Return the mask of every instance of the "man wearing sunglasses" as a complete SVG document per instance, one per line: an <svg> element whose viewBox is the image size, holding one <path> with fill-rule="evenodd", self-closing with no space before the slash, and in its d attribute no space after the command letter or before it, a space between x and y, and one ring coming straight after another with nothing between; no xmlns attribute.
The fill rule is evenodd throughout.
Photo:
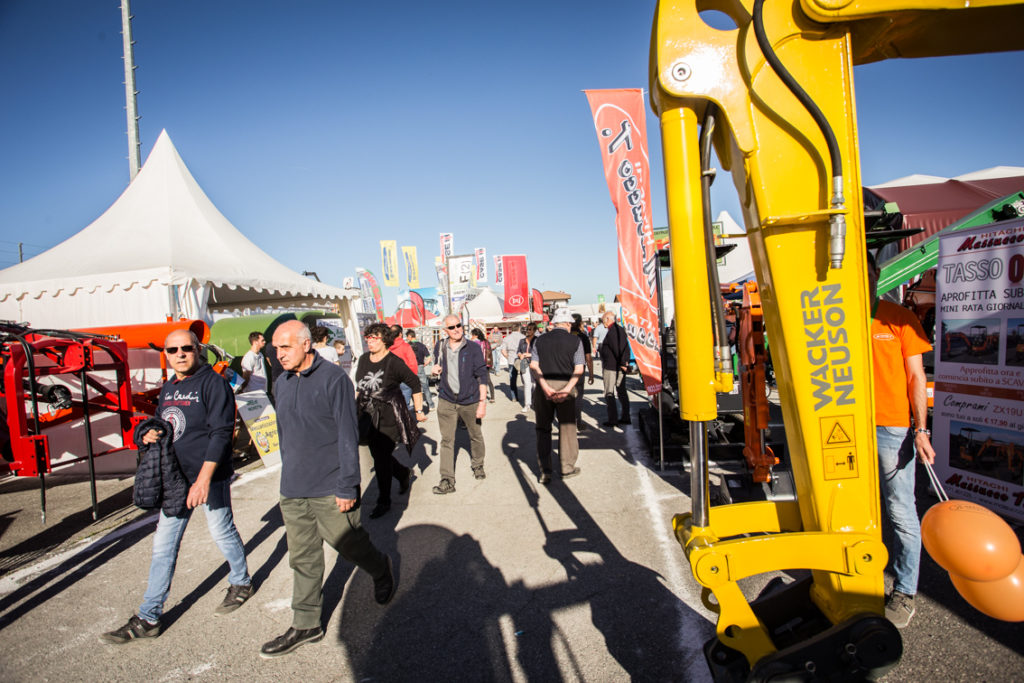
<svg viewBox="0 0 1024 683"><path fill-rule="evenodd" d="M440 483L432 489L434 493L441 495L455 492L455 438L459 419L465 424L470 437L471 447L471 467L476 479L485 479L484 465L485 447L479 420L485 416L487 401L487 367L480 345L467 341L462 323L458 317L449 314L443 322L448 341L441 341L435 346L433 374L439 377L437 411L442 440L440 448Z"/></svg>
<svg viewBox="0 0 1024 683"><path fill-rule="evenodd" d="M156 415L169 424L174 434L164 434L154 429L147 431L141 439L144 444L154 444L164 437L173 442L173 452L189 485L183 516L168 517L161 509L153 542L153 551L147 588L138 612L123 627L100 636L104 642L117 644L160 635L163 606L169 592L182 537L195 507L203 508L210 533L229 565L229 586L226 597L216 609L216 614L226 614L240 607L253 593L242 540L234 524L230 493L230 482L233 471L231 460L231 444L234 421L234 398L229 383L209 366L196 336L190 330L175 330L164 341L164 354L175 375L161 388Z"/></svg>

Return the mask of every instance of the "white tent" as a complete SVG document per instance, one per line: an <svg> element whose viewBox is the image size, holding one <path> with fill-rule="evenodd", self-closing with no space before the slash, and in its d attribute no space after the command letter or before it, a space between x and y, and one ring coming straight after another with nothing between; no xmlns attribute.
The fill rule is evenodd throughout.
<svg viewBox="0 0 1024 683"><path fill-rule="evenodd" d="M282 265L246 238L220 212L199 187L164 130L137 177L111 207L94 222L70 238L26 262L0 271L0 318L28 322L38 328L68 328L162 322L169 316L209 321L235 313L261 313L308 308L336 309L347 325L349 339L359 339L352 304L359 290L345 290L313 281Z"/></svg>
<svg viewBox="0 0 1024 683"><path fill-rule="evenodd" d="M465 304L465 308L470 321L481 324L490 325L501 323L504 319L501 303L496 294L488 288L481 288L474 297Z"/></svg>

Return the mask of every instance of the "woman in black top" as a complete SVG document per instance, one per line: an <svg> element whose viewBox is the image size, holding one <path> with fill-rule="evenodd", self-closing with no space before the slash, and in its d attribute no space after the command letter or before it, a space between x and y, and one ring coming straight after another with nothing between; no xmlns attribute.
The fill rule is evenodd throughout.
<svg viewBox="0 0 1024 683"><path fill-rule="evenodd" d="M396 443L401 442L411 451L420 434L416 421L423 421L421 385L417 374L412 372L405 362L387 351L395 339L390 328L382 323L373 323L363 331L368 351L359 358L355 376L360 430L360 442L368 445L374 462L379 492L377 503L369 516L373 518L381 517L390 510L391 501L390 494L392 476L398 480L400 495L408 490L412 474L411 470L397 461L393 454ZM402 382L412 388L416 417L414 421L399 387Z"/></svg>

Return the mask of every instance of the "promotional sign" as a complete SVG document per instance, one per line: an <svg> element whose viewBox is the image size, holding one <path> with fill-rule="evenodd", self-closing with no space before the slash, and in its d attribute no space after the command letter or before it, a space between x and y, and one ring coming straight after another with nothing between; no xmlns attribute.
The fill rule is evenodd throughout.
<svg viewBox="0 0 1024 683"><path fill-rule="evenodd" d="M415 313L416 320L421 325L426 323L426 307L424 298L419 292L413 291L409 291L409 298L412 303Z"/></svg>
<svg viewBox="0 0 1024 683"><path fill-rule="evenodd" d="M235 396L236 408L248 431L264 465L268 467L281 462L276 412L264 390L244 392Z"/></svg>
<svg viewBox="0 0 1024 683"><path fill-rule="evenodd" d="M355 278L350 276L343 279L343 289L351 289L356 287Z"/></svg>
<svg viewBox="0 0 1024 683"><path fill-rule="evenodd" d="M467 255L450 256L448 261L449 293L451 304L451 314L460 315L463 306L468 298L469 293L475 268L474 263L474 254L465 254Z"/></svg>
<svg viewBox="0 0 1024 683"><path fill-rule="evenodd" d="M504 281L503 276L503 265L502 256L498 256L494 256L495 270L495 284L503 284Z"/></svg>
<svg viewBox="0 0 1024 683"><path fill-rule="evenodd" d="M442 263L446 263L453 253L453 233L440 233L440 256Z"/></svg>
<svg viewBox="0 0 1024 683"><path fill-rule="evenodd" d="M444 316L444 298L438 287L431 287L429 288L420 288L409 293L411 299L416 303L418 297L424 311L430 313L435 316Z"/></svg>
<svg viewBox="0 0 1024 683"><path fill-rule="evenodd" d="M544 302L542 293L536 289L532 289L531 298L531 312L543 315L544 313Z"/></svg>
<svg viewBox="0 0 1024 683"><path fill-rule="evenodd" d="M647 392L651 395L661 392L662 376L660 352L660 326L657 297L657 254L652 233L650 202L650 175L645 128L643 95L641 89L586 90L599 141L606 179L616 212L621 313L621 325L627 335Z"/></svg>
<svg viewBox="0 0 1024 683"><path fill-rule="evenodd" d="M405 285L411 289L420 287L418 268L417 250L415 246L402 246L402 252L405 263L405 267L407 276Z"/></svg>
<svg viewBox="0 0 1024 683"><path fill-rule="evenodd" d="M356 268L356 272L360 279L360 287L363 294L364 312L374 314L379 322L383 322L384 318L383 303L380 288L373 274L369 271L360 268Z"/></svg>
<svg viewBox="0 0 1024 683"><path fill-rule="evenodd" d="M941 237L936 282L935 386L932 442L936 452L935 470L950 497L974 501L1002 515L1024 521L1024 220L1013 220Z"/></svg>
<svg viewBox="0 0 1024 683"><path fill-rule="evenodd" d="M485 283L487 280L487 272L486 267L487 263L486 252L486 248L476 248L474 253L475 255L475 265L476 269L475 278L475 283Z"/></svg>
<svg viewBox="0 0 1024 683"><path fill-rule="evenodd" d="M383 277L385 286L397 287L399 283L397 255L397 242L393 240L380 240Z"/></svg>
<svg viewBox="0 0 1024 683"><path fill-rule="evenodd" d="M528 283L526 259L526 255L504 255L502 259L504 271L504 312L506 316L528 313L530 301L530 289Z"/></svg>

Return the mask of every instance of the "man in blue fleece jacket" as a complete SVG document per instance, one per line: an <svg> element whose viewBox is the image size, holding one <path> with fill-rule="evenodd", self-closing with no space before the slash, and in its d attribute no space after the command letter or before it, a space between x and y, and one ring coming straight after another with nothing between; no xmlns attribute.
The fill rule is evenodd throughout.
<svg viewBox="0 0 1024 683"><path fill-rule="evenodd" d="M360 522L360 473L356 408L353 384L340 367L327 362L313 349L309 328L299 321L289 321L276 328L272 342L284 371L274 383L274 390L282 463L280 506L288 543L289 563L293 570L292 624L284 634L264 644L260 653L263 658L282 657L307 642L318 642L324 636L321 620L324 565L323 542L327 542L345 559L367 572L374 580L374 597L379 604L390 602L396 587L390 558L376 548Z"/></svg>
<svg viewBox="0 0 1024 683"><path fill-rule="evenodd" d="M203 507L211 535L229 564L229 586L227 595L215 613L224 614L239 608L253 593L245 556L245 549L234 523L230 494L230 480L233 473L230 448L234 423L234 400L230 385L205 362L205 355L196 336L190 330L176 330L165 338L164 349L168 364L176 374L160 390L157 416L172 425L174 453L189 484L185 515L169 518L161 509L154 538L152 558L146 592L137 614L119 629L103 634L100 640L114 644L123 644L135 639L157 637L161 631L160 617L169 591L182 537L195 507ZM161 436L156 430L150 430L142 436L143 443L154 444Z"/></svg>

